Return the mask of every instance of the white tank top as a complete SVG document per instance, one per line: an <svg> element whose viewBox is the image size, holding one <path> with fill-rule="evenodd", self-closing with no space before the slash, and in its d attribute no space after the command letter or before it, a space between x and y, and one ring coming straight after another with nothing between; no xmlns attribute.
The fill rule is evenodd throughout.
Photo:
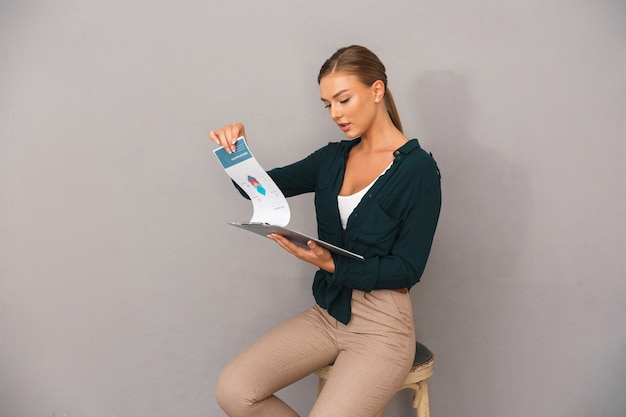
<svg viewBox="0 0 626 417"><path fill-rule="evenodd" d="M378 179L381 176L390 168L392 164L390 164L383 172L368 185L364 188L356 193L348 196L337 195L338 205L342 226L345 231L347 225L348 219L351 214L360 202L362 198Z"/></svg>

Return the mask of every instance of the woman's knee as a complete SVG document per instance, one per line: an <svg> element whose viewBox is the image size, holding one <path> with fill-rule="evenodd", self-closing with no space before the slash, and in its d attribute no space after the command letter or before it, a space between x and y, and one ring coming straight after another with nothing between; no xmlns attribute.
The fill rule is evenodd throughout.
<svg viewBox="0 0 626 417"><path fill-rule="evenodd" d="M232 366L227 365L222 371L217 379L216 392L216 399L221 408L230 416L244 416L258 404L261 399L257 397L256 389L250 383L250 378L245 376L242 372Z"/></svg>
<svg viewBox="0 0 626 417"><path fill-rule="evenodd" d="M217 380L216 389L216 399L221 408L231 416L230 412L234 411L243 404L243 400L244 394L241 392L242 386L239 379L228 366L222 370Z"/></svg>

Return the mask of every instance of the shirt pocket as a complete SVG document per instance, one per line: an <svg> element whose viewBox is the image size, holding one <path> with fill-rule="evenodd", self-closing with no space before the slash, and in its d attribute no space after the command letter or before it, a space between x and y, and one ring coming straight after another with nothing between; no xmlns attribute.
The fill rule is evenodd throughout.
<svg viewBox="0 0 626 417"><path fill-rule="evenodd" d="M354 221L359 223L359 227L355 229L355 233L354 240L358 249L370 256L383 256L389 254L394 245L401 221L388 215L380 206L377 202L373 202L367 209L354 213L356 217Z"/></svg>

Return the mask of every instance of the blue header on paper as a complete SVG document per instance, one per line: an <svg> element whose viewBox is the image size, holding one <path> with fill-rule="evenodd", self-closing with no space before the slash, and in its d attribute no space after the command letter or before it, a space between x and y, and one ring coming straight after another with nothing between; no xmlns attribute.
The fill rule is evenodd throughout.
<svg viewBox="0 0 626 417"><path fill-rule="evenodd" d="M224 168L225 169L237 164L245 160L252 158L252 156L243 138L239 138L236 143L236 148L235 152L231 153L227 153L224 148L220 148L214 151L215 154Z"/></svg>

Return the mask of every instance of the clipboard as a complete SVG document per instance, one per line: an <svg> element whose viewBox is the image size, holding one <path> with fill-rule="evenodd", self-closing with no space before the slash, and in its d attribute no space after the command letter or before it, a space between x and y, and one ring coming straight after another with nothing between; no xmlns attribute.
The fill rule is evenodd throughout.
<svg viewBox="0 0 626 417"><path fill-rule="evenodd" d="M257 234L266 237L268 234L273 233L279 234L285 237L297 245L304 248L309 249L307 245L307 241L313 241L318 245L334 253L351 258L359 260L364 260L363 256L352 252L329 243L307 235L287 228L286 227L259 222L245 222L241 223L233 222L229 222L228 224Z"/></svg>

